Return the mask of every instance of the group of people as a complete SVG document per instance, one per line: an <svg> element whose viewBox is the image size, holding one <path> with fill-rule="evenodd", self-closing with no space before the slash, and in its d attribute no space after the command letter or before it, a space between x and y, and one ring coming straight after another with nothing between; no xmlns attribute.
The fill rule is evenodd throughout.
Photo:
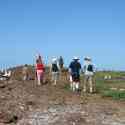
<svg viewBox="0 0 125 125"><path fill-rule="evenodd" d="M80 87L80 82L82 77L84 77L84 83L82 84L83 92L87 92L89 91L91 93L95 92L95 83L94 79L95 67L92 63L92 59L89 57L85 57L84 60L84 66L81 66L80 62L78 57L74 57L71 62L68 68L69 79L70 83L70 87L72 91L79 91ZM61 55L59 59L55 58L52 58L50 68L51 76L51 80L54 86L55 85L56 85L59 79L59 75L61 75L62 70L64 67L64 61L62 57ZM45 66L43 62L42 58L39 53L39 55L36 58L35 71L37 80L37 84L40 85L44 82ZM81 77L81 74L85 74L83 75ZM24 79L25 80L26 80L25 76Z"/></svg>
<svg viewBox="0 0 125 125"><path fill-rule="evenodd" d="M53 85L56 85L59 78L59 73L62 71L64 63L62 56L61 55L59 59L55 58L52 59L50 67L50 70L52 77L51 79L53 83ZM41 85L41 83L45 82L43 81L44 79L45 66L40 55L39 54L36 58L36 67L35 65L36 72L36 76L38 83L38 85Z"/></svg>
<svg viewBox="0 0 125 125"><path fill-rule="evenodd" d="M78 91L80 87L80 81L82 72L84 75L83 74L84 79L83 88L83 92L88 92L92 93L96 91L95 88L95 83L94 79L95 67L92 63L92 59L89 57L85 57L84 60L84 64L83 69L79 61L79 58L75 57L74 57L72 62L71 62L69 66L70 80L70 86L71 90L76 91Z"/></svg>

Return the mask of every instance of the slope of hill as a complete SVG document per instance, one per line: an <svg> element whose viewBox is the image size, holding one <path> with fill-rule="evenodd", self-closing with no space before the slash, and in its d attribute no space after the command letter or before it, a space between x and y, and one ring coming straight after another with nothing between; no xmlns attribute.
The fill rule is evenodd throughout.
<svg viewBox="0 0 125 125"><path fill-rule="evenodd" d="M50 76L47 71L46 73L47 77L46 78L48 82L46 82L46 84L39 86L36 84L35 80L32 79L28 81L22 81L21 78L21 67L20 67L13 69L14 73L11 80L7 81L2 81L0 84L0 125L125 125L125 101L116 101L109 98L104 98L99 94L92 94L94 95L86 94L81 96L81 93L78 93L70 91L67 87L70 83L64 78L66 77L66 73L64 72L61 79L60 80L57 85L58 86L53 86L51 82L50 81ZM30 72L34 78L34 73L32 69Z"/></svg>

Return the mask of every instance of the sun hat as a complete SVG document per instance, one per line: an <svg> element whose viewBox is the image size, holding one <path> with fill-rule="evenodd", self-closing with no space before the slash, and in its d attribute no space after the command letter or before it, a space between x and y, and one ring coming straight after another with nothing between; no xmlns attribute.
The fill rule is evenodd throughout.
<svg viewBox="0 0 125 125"><path fill-rule="evenodd" d="M54 57L53 59L52 57L52 61L57 61L57 58Z"/></svg>
<svg viewBox="0 0 125 125"><path fill-rule="evenodd" d="M79 58L75 56L74 55L73 60L79 60Z"/></svg>
<svg viewBox="0 0 125 125"><path fill-rule="evenodd" d="M91 57L88 57L88 56L83 59L86 61L91 61Z"/></svg>

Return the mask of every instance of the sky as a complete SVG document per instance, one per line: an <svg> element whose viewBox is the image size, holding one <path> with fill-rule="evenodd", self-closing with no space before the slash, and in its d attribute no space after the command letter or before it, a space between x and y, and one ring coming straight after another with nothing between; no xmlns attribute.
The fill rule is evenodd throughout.
<svg viewBox="0 0 125 125"><path fill-rule="evenodd" d="M85 56L90 56L92 59L94 64L100 69L104 69L125 70L125 55L124 57L125 49L125 4L125 0L0 0L0 68L4 68L24 64L34 64L34 58L36 54L40 52L46 64L52 57L57 57L61 55L64 57L65 63L68 66L73 56L78 56L82 64Z"/></svg>

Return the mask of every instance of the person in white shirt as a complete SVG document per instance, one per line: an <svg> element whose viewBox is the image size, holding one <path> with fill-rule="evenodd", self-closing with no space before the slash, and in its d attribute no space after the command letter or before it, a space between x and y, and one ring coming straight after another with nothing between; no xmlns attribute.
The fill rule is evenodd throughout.
<svg viewBox="0 0 125 125"><path fill-rule="evenodd" d="M25 65L22 69L23 81L25 81L29 79L28 76L29 78L28 69L28 65L26 63Z"/></svg>
<svg viewBox="0 0 125 125"><path fill-rule="evenodd" d="M91 93L95 92L95 84L94 77L95 71L95 67L92 63L92 59L90 57L86 57L85 59L84 57L84 61L85 63L83 69L84 75L84 79L83 92L87 92L88 88L87 88L89 85L89 92Z"/></svg>

